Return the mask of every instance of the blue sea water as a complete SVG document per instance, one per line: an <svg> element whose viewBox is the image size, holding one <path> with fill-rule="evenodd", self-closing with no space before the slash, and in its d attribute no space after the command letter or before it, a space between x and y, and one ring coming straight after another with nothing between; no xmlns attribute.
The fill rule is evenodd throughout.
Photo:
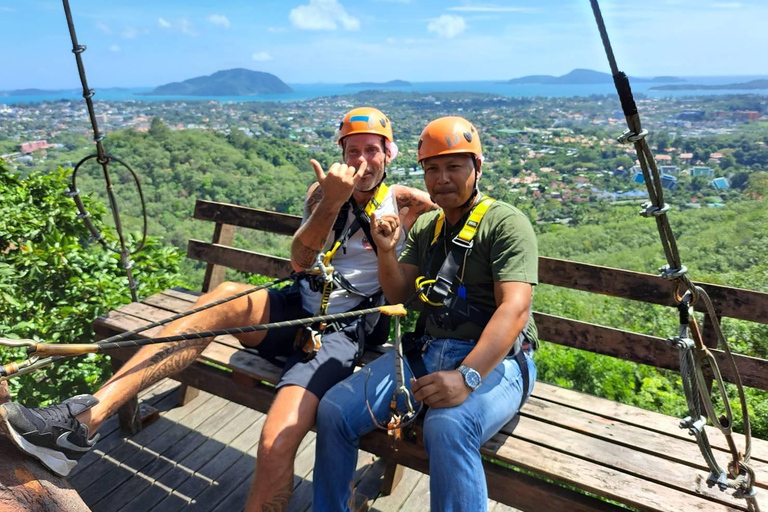
<svg viewBox="0 0 768 512"><path fill-rule="evenodd" d="M465 81L461 82L413 82L410 87L385 89L391 91L427 93L448 92L463 92L484 93L508 97L566 97L616 94L613 84L592 84L576 85L572 84L552 85L528 84L510 84L498 81ZM291 93L244 96L146 96L142 94L151 91L152 87L96 90L95 100L123 101L127 100L148 101L165 101L170 100L193 101L204 101L213 100L224 103L231 102L294 102L323 97L352 94L371 88L367 87L349 87L343 84L314 83L316 84L289 84L295 91ZM644 82L634 81L632 85L633 92L653 98L684 97L731 94L757 94L768 95L768 89L758 90L705 90L651 91L649 88L665 84L660 82ZM77 90L61 92L52 92L40 95L18 96L0 96L0 104L30 103L63 99L82 99L82 92ZM741 83L764 77L752 76L724 77L690 77L685 79L686 83L707 85Z"/></svg>

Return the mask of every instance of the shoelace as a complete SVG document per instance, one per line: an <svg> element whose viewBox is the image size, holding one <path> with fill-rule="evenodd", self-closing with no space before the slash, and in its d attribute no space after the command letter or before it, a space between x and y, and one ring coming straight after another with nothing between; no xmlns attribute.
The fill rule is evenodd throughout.
<svg viewBox="0 0 768 512"><path fill-rule="evenodd" d="M48 422L54 423L58 425L64 425L67 427L74 429L78 425L75 416L69 408L69 404L59 404L51 407L33 409L30 411L37 414Z"/></svg>

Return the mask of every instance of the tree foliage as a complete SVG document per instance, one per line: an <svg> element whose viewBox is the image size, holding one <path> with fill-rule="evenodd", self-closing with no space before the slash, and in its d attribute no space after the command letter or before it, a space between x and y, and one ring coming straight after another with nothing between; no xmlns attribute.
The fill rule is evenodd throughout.
<svg viewBox="0 0 768 512"><path fill-rule="evenodd" d="M91 324L94 318L130 301L127 279L116 254L91 241L89 232L78 216L73 201L64 194L71 171L62 169L46 174L37 173L23 179L9 171L0 160L0 336L58 343L86 343L94 340ZM108 357L92 355L86 357L72 358L34 374L11 380L11 389L17 400L36 405L60 400L75 394L94 391L109 375ZM143 251L135 256L134 274L139 284L138 295L146 296L176 284L180 257L176 249L163 245L161 239L152 236ZM115 246L115 237L101 221L106 209L99 203L85 196L85 202L95 225L102 230L107 241ZM4 352L3 357L21 359L25 354L21 350ZM135 246L138 235L130 234L127 242Z"/></svg>

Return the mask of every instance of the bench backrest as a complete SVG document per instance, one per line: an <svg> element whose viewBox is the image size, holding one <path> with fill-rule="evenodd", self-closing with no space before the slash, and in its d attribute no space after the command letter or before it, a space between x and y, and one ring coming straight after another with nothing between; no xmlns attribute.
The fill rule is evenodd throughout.
<svg viewBox="0 0 768 512"><path fill-rule="evenodd" d="M212 243L190 240L188 246L188 258L208 263L202 290L207 291L224 280L224 271L228 268L275 277L288 275L292 269L288 259L237 248L231 246L236 226L289 236L293 235L300 225L301 217L229 204L198 200L195 207L194 218L216 222ZM666 344L662 338L589 323L534 311L540 338L546 341L630 361L672 370L679 370L678 350ZM541 283L610 296L673 307L673 283L654 275L551 258L539 257L539 279ZM712 299L719 316L768 324L768 294L754 291L706 283L696 283L705 289ZM740 355L734 355L743 384L768 391L768 360ZM717 341L709 325L703 325L703 337L717 359L725 381L733 381L722 352L716 348Z"/></svg>

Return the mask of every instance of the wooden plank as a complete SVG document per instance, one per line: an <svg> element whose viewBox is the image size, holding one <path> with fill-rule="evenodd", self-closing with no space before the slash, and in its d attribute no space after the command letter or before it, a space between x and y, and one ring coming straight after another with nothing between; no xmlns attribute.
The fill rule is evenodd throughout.
<svg viewBox="0 0 768 512"><path fill-rule="evenodd" d="M216 202L198 199L195 204L194 219L205 220L280 234L292 236L301 224L301 217L226 203Z"/></svg>
<svg viewBox="0 0 768 512"><path fill-rule="evenodd" d="M376 498L371 509L381 512L398 512L404 505L404 504L413 491L416 486L421 479L428 479L428 476L424 475L420 472L404 466L399 466L403 468L403 476L398 486L388 495L383 495Z"/></svg>
<svg viewBox="0 0 768 512"><path fill-rule="evenodd" d="M684 464L677 463L677 459L689 459L690 453L678 453L679 446L674 443L666 443L668 453L651 453L653 447L646 447L642 443L649 440L645 432L637 433L638 446L642 446L643 450L624 445L618 434L614 439L615 428L610 428L611 434L609 439L593 437L587 432L569 430L545 422L523 417L514 431L514 437L530 442L629 474L682 491L705 497L711 501L726 506L740 507L744 504L743 500L732 498L731 493L708 488L705 482L707 471L700 454L693 453L702 461L698 464L691 464L691 460L683 460ZM765 493L760 492L757 497L762 500L761 495ZM768 507L768 501L760 504ZM699 470L694 469L694 465L699 466ZM656 436L653 441L662 436Z"/></svg>
<svg viewBox="0 0 768 512"><path fill-rule="evenodd" d="M539 277L541 283L640 301L670 306L675 305L673 299L674 283L663 279L655 275L558 259L539 257ZM695 282L706 290L712 300L719 315L768 324L768 293L705 283ZM703 304L695 304L697 310L703 311Z"/></svg>
<svg viewBox="0 0 768 512"><path fill-rule="evenodd" d="M533 396L538 399L560 404L575 410L593 413L602 417L633 425L639 426L649 431L651 436L655 433L678 438L693 443L686 430L678 428L679 419L663 414L616 402L584 393L541 382L537 382L534 387ZM768 441L753 438L752 459L768 464ZM723 435L713 427L707 426L706 428L710 442L714 448L724 452L728 450L727 443ZM734 433L734 439L739 447L744 445L744 438L742 434ZM527 408L522 408L524 415L528 413Z"/></svg>
<svg viewBox="0 0 768 512"><path fill-rule="evenodd" d="M679 358L677 349L668 346L662 338L607 327L557 316L534 312L534 318L538 328L540 339L575 348L666 369L679 370ZM744 385L761 389L768 390L768 360L735 354L734 359ZM728 370L725 354L719 350L711 350L721 370L724 380L730 382L734 380Z"/></svg>
<svg viewBox="0 0 768 512"><path fill-rule="evenodd" d="M288 276L293 270L289 259L272 256L237 248L227 247L191 239L188 243L187 256L191 259L225 266L233 269L270 276Z"/></svg>
<svg viewBox="0 0 768 512"><path fill-rule="evenodd" d="M227 267L223 266L208 264L206 270L202 286L202 291L207 292L224 282ZM234 238L235 230L235 226L217 223L215 227L212 243L227 246L231 246Z"/></svg>
<svg viewBox="0 0 768 512"><path fill-rule="evenodd" d="M721 504L714 503L702 497L689 494L588 461L577 459L570 455L503 435L497 435L483 447L483 453L487 453L488 447L494 447L489 451L500 460L517 466L539 475L642 510L665 512L678 512L682 510L710 511L737 510L746 511L746 507L725 507ZM520 507L517 503L509 504Z"/></svg>
<svg viewBox="0 0 768 512"><path fill-rule="evenodd" d="M571 512L585 512L589 511L612 512L625 509L605 502L598 499L555 484L550 483L520 472L504 468L502 478L497 478L498 466L493 466L489 472L490 463L484 462L489 486L489 497L494 500L515 506L525 511L540 512L542 503L547 503L550 510L567 510ZM428 460L423 448L410 442L399 442L397 451L392 450L391 441L385 432L375 431L361 438L360 443L361 448L424 473L429 473ZM490 449L483 449L483 454L495 459L495 446L491 445ZM419 492L418 487L413 493ZM406 501L406 507L410 506Z"/></svg>

